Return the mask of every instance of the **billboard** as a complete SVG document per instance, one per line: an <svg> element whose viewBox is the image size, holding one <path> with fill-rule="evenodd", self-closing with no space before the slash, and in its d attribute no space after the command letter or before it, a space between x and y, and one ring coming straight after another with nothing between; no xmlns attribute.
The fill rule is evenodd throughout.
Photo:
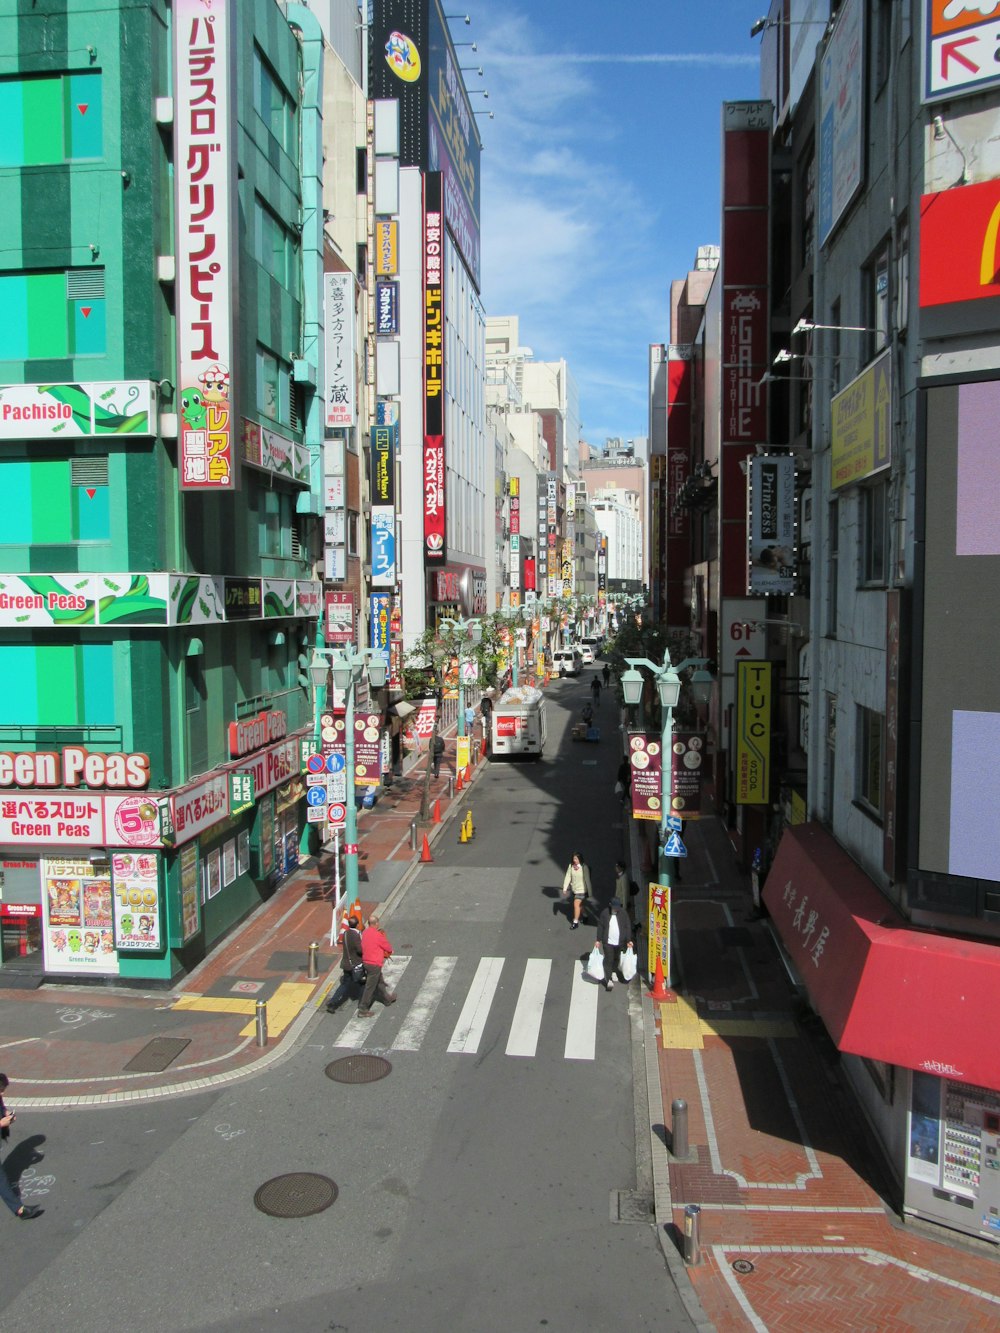
<svg viewBox="0 0 1000 1333"><path fill-rule="evenodd" d="M325 423L326 427L353 427L356 423L354 277L348 273L323 273L325 330L324 337L325 369L324 381Z"/></svg>
<svg viewBox="0 0 1000 1333"><path fill-rule="evenodd" d="M846 0L837 14L834 28L820 63L819 222L819 241L824 244L861 187L864 169L864 91L865 57L864 47L865 13L861 0Z"/></svg>
<svg viewBox="0 0 1000 1333"><path fill-rule="evenodd" d="M927 102L975 93L1000 81L1000 70L996 58L997 45L1000 40L1000 9L988 0L967 0L963 3L952 0L923 0L923 62L922 101Z"/></svg>
<svg viewBox="0 0 1000 1333"><path fill-rule="evenodd" d="M840 393L831 400L831 486L833 490L858 482L888 467L891 461L891 352L886 350Z"/></svg>
<svg viewBox="0 0 1000 1333"><path fill-rule="evenodd" d="M748 589L751 594L793 594L796 587L795 564L795 460L791 455L754 455L748 461L747 487L749 543Z"/></svg>
<svg viewBox="0 0 1000 1333"><path fill-rule="evenodd" d="M175 210L177 365L179 411L178 460L181 490L235 491L238 480L233 374L236 310L238 233L236 207L235 7L222 0L207 14L202 0L176 0L173 8L174 42L174 160L177 164Z"/></svg>
<svg viewBox="0 0 1000 1333"><path fill-rule="evenodd" d="M1000 296L1000 180L966 185L922 196L920 208L920 248L919 303L922 308Z"/></svg>
<svg viewBox="0 0 1000 1333"><path fill-rule="evenodd" d="M145 436L155 433L155 391L151 381L125 381L64 384L22 384L0 385L0 440L48 440L61 437L87 437L132 435Z"/></svg>
<svg viewBox="0 0 1000 1333"><path fill-rule="evenodd" d="M769 801L771 741L771 663L767 661L741 661L736 664L736 734L735 803L740 804L765 804Z"/></svg>
<svg viewBox="0 0 1000 1333"><path fill-rule="evenodd" d="M445 479L444 348L444 240L441 207L441 174L428 174L424 179L424 441L424 556L426 565L443 565L446 560Z"/></svg>

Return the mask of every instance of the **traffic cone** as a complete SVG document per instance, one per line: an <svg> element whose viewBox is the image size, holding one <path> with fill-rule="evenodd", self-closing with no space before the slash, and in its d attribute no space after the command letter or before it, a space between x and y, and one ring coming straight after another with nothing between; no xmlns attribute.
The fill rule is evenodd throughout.
<svg viewBox="0 0 1000 1333"><path fill-rule="evenodd" d="M472 811L469 809L466 816L467 836L470 840L474 835L475 831L472 819Z"/></svg>
<svg viewBox="0 0 1000 1333"><path fill-rule="evenodd" d="M655 1002L665 1002L671 999L673 995L666 989L661 958L658 953L656 960L653 989L647 994Z"/></svg>
<svg viewBox="0 0 1000 1333"><path fill-rule="evenodd" d="M422 847L420 859L421 863L429 863L433 862L428 840L426 833L423 837Z"/></svg>
<svg viewBox="0 0 1000 1333"><path fill-rule="evenodd" d="M432 822L435 824L441 824L441 817L440 800L436 798L433 809L433 818Z"/></svg>
<svg viewBox="0 0 1000 1333"><path fill-rule="evenodd" d="M463 844L468 841L465 822L463 820L460 824L460 832L459 843Z"/></svg>
<svg viewBox="0 0 1000 1333"><path fill-rule="evenodd" d="M463 787L462 771L458 769L456 776L455 791L461 791Z"/></svg>

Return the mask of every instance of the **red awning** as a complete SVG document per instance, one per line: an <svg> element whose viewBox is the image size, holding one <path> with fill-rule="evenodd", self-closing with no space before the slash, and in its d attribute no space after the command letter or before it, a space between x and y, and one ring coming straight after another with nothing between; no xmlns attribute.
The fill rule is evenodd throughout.
<svg viewBox="0 0 1000 1333"><path fill-rule="evenodd" d="M1000 1091L1000 1047L992 1024L1000 1002L1000 947L912 928L826 830L812 822L784 830L762 897L811 1001L841 1051Z"/></svg>

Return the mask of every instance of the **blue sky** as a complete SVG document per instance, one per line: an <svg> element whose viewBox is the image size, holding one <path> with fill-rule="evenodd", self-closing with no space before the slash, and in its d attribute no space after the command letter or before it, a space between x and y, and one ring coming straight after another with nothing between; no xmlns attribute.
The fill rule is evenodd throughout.
<svg viewBox="0 0 1000 1333"><path fill-rule="evenodd" d="M669 283L692 268L697 247L720 240L719 160L722 101L759 97L759 39L749 39L750 24L768 10L767 0L651 0L635 6L599 0L446 0L445 13L472 17L469 26L452 16L449 26L455 43L476 41L478 49L457 48L469 90L487 89L490 97L472 96L473 109L495 113L477 117L485 148L482 161L483 297L488 315L520 315L520 339L540 360L565 357L579 387L584 439L600 448L607 437L647 434L646 364L648 343L669 340ZM467 67L485 69L481 79Z"/></svg>

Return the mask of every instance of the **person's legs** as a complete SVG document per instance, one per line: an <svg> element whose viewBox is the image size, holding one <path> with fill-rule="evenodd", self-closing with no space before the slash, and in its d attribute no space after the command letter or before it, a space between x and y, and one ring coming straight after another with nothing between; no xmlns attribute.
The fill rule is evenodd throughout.
<svg viewBox="0 0 1000 1333"><path fill-rule="evenodd" d="M621 951L620 946L605 944L603 950L605 989L610 990L614 984L614 974L618 971Z"/></svg>
<svg viewBox="0 0 1000 1333"><path fill-rule="evenodd" d="M571 924L571 928L576 928L579 924L582 914L584 902L584 895L574 895L573 902L573 920Z"/></svg>
<svg viewBox="0 0 1000 1333"><path fill-rule="evenodd" d="M367 972L367 979L358 1012L365 1017L371 1013L371 1004L380 985L384 988L382 981L382 967L366 964Z"/></svg>
<svg viewBox="0 0 1000 1333"><path fill-rule="evenodd" d="M17 1193L11 1184L4 1167L0 1164L0 1198L15 1215L22 1205Z"/></svg>
<svg viewBox="0 0 1000 1333"><path fill-rule="evenodd" d="M354 985L352 972L342 972L341 980L338 986L329 999L326 1006L327 1012L333 1012L350 998Z"/></svg>

